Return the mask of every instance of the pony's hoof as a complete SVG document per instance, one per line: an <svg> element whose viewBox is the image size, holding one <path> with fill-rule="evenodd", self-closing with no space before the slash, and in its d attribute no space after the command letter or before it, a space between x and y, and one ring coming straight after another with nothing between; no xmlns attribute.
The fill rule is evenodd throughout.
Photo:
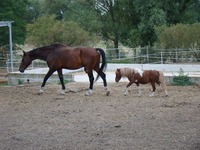
<svg viewBox="0 0 200 150"><path fill-rule="evenodd" d="M148 96L153 97L156 96L152 94Z"/></svg>
<svg viewBox="0 0 200 150"><path fill-rule="evenodd" d="M127 96L128 94L129 93L124 93L124 96Z"/></svg>
<svg viewBox="0 0 200 150"><path fill-rule="evenodd" d="M127 91L126 91L124 92L124 96L126 96L130 93Z"/></svg>

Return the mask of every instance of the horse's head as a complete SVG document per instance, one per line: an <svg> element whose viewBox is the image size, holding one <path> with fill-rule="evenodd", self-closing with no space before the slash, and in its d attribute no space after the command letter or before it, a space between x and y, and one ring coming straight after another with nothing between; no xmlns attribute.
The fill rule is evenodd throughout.
<svg viewBox="0 0 200 150"><path fill-rule="evenodd" d="M23 55L21 63L19 69L19 71L23 73L26 68L30 65L32 61L28 53L23 51Z"/></svg>
<svg viewBox="0 0 200 150"><path fill-rule="evenodd" d="M115 79L116 83L117 81L118 83L121 78L122 77L120 69L117 69L115 72L116 76Z"/></svg>

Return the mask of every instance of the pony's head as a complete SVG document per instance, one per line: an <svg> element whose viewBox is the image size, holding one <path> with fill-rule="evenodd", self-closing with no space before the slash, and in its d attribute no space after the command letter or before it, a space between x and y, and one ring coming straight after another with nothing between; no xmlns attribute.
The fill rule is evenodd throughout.
<svg viewBox="0 0 200 150"><path fill-rule="evenodd" d="M32 61L29 55L29 53L28 53L24 51L23 50L23 55L21 63L19 69L19 71L23 73L26 68L30 65Z"/></svg>
<svg viewBox="0 0 200 150"><path fill-rule="evenodd" d="M115 79L116 83L117 81L118 83L121 78L122 77L120 69L117 69L115 72L116 76Z"/></svg>

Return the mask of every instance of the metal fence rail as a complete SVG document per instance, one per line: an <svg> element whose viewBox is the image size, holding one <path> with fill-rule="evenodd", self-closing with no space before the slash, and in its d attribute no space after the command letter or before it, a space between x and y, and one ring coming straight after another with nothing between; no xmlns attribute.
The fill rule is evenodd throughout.
<svg viewBox="0 0 200 150"><path fill-rule="evenodd" d="M160 64L169 63L185 63L196 62L200 62L200 50L198 49L194 50L188 49L172 49L168 50L164 49L150 49L147 47L148 48L128 49L118 49L118 54L116 54L116 50L112 49L108 49L106 50L107 58L109 61L113 61L126 62L126 61L130 63L156 63Z"/></svg>
<svg viewBox="0 0 200 150"><path fill-rule="evenodd" d="M125 63L146 64L162 64L181 63L199 63L200 61L200 50L198 49L193 50L189 49L153 49L146 47L144 48L131 48L111 49L105 49L107 59L108 63ZM30 66L26 69L42 68L47 66L46 62L39 60L34 60ZM6 62L4 66L4 63L0 68L7 68L7 72L11 72L9 56L6 57L8 58L0 58L1 62ZM13 59L13 71L18 71L20 62L22 58L18 56L17 59Z"/></svg>

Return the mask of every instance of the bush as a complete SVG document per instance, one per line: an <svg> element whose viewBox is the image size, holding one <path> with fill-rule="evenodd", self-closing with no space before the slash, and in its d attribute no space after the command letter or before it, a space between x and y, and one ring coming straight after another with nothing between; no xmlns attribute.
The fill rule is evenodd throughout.
<svg viewBox="0 0 200 150"><path fill-rule="evenodd" d="M74 22L57 21L55 18L54 14L53 16L43 16L39 18L32 24L28 24L27 27L27 35L26 42L35 46L40 46L49 45L57 43L60 43L65 44L69 46L84 45L88 45L92 38L89 35L89 33L82 29Z"/></svg>
<svg viewBox="0 0 200 150"><path fill-rule="evenodd" d="M190 81L190 76L189 78L187 73L186 75L181 67L178 73L180 74L177 76L174 75L173 80L173 81L172 85L185 86L194 84Z"/></svg>
<svg viewBox="0 0 200 150"><path fill-rule="evenodd" d="M197 48L197 50L200 46L200 23L196 23L192 24L178 24L168 27L164 25L163 26L155 27L156 34L161 45L162 46L165 48L189 48L193 49Z"/></svg>

